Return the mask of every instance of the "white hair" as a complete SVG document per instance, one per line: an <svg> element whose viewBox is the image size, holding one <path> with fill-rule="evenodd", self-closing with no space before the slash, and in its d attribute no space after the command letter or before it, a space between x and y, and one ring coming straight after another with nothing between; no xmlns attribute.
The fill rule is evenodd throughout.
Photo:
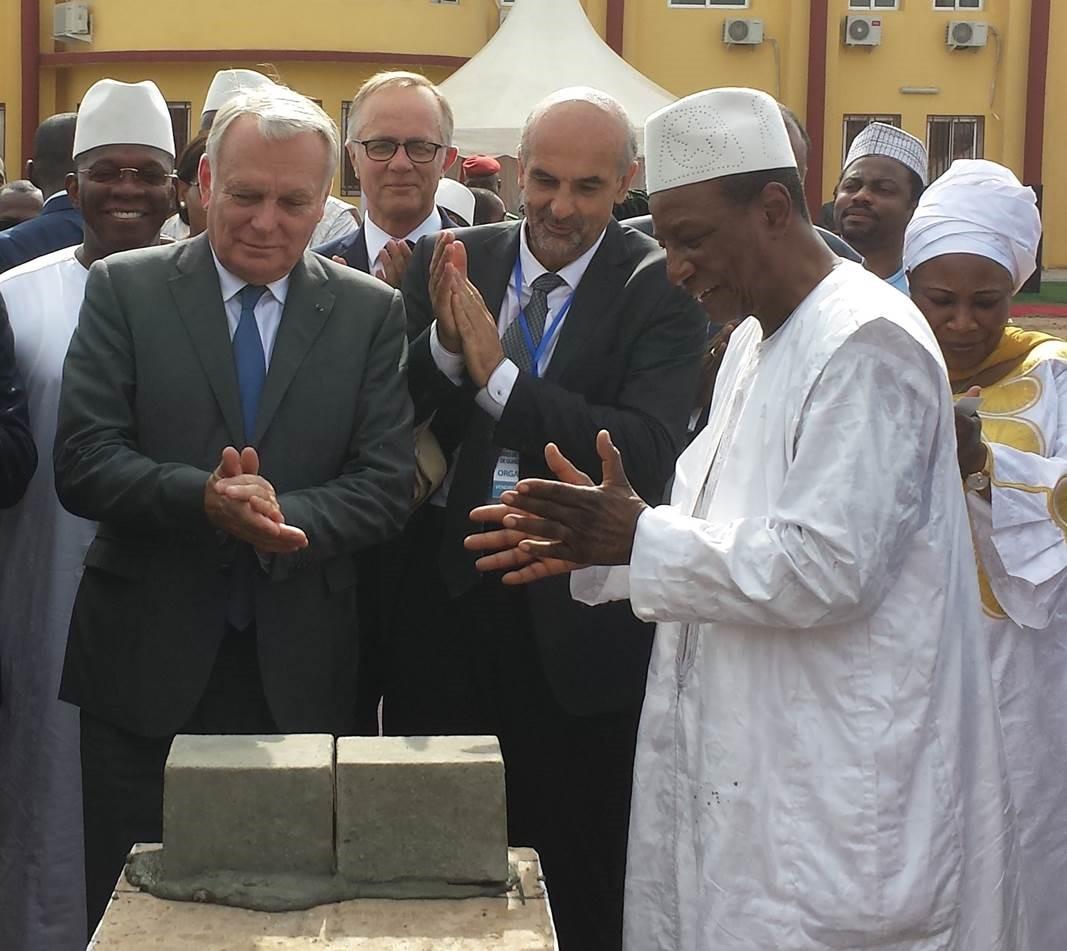
<svg viewBox="0 0 1067 951"><path fill-rule="evenodd" d="M267 140L284 140L309 132L319 135L327 146L327 181L331 181L337 166L339 150L339 137L335 123L315 102L285 86L277 85L237 96L218 111L207 139L206 154L212 168L216 168L226 131L233 122L244 116L256 117L260 135Z"/></svg>
<svg viewBox="0 0 1067 951"><path fill-rule="evenodd" d="M361 128L361 112L367 101L376 93L384 89L396 88L401 89L426 89L435 99L439 112L439 130L443 146L452 147L454 127L454 115L450 105L436 85L426 77L420 74L406 71L384 71L376 74L367 80L356 93L349 108L349 118L346 133L346 144L352 144L357 141Z"/></svg>
<svg viewBox="0 0 1067 951"><path fill-rule="evenodd" d="M571 102L586 102L602 110L617 121L624 135L624 152L620 164L623 169L628 169L636 159L638 150L636 131L621 103L607 93L592 87L577 86L565 88L552 93L537 104L526 119L522 129L518 156L525 161L529 157L531 133L537 122L556 106Z"/></svg>

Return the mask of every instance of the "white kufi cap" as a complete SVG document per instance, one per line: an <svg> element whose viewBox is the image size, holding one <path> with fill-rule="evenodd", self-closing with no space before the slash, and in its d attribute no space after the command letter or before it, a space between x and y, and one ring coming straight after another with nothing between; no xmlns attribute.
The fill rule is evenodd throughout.
<svg viewBox="0 0 1067 951"><path fill-rule="evenodd" d="M645 128L647 190L650 194L685 185L748 172L798 167L778 103L766 93L746 88L718 88L690 95L656 112L648 118Z"/></svg>
<svg viewBox="0 0 1067 951"><path fill-rule="evenodd" d="M202 114L217 111L239 95L252 93L276 85L270 78L256 71L238 68L220 70L215 75L208 89Z"/></svg>
<svg viewBox="0 0 1067 951"><path fill-rule="evenodd" d="M849 149L843 168L844 169L860 158L873 155L889 157L899 162L916 173L925 185L927 181L928 169L928 151L920 139L898 128L884 123L874 122L865 127L855 138Z"/></svg>
<svg viewBox="0 0 1067 951"><path fill-rule="evenodd" d="M129 84L109 79L104 79L95 83L85 94L78 109L72 155L77 156L95 148L106 145L140 145L156 148L176 156L172 123L165 99L156 85L150 81Z"/></svg>
<svg viewBox="0 0 1067 951"><path fill-rule="evenodd" d="M958 160L923 193L905 234L903 252L905 266L911 271L926 261L945 254L966 253L985 257L1003 266L1012 276L1016 293L1035 270L1037 251L1042 229L1033 189L1022 185L1008 168L987 160Z"/></svg>
<svg viewBox="0 0 1067 951"><path fill-rule="evenodd" d="M452 179L443 177L440 181L436 193L435 202L446 210L462 217L468 224L472 224L476 205L476 200L472 191L464 185Z"/></svg>

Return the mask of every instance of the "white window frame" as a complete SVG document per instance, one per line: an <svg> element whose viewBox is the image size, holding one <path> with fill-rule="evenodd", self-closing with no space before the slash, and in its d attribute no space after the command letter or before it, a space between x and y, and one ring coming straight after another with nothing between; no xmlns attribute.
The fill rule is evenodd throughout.
<svg viewBox="0 0 1067 951"><path fill-rule="evenodd" d="M691 0L687 2L683 0L668 0L668 7L672 9L703 9L738 10L750 8L751 0L744 0L740 3L727 0Z"/></svg>
<svg viewBox="0 0 1067 951"><path fill-rule="evenodd" d="M966 6L961 6L962 0L950 0L951 5L937 0L932 0L933 9L938 12L948 12L952 13L961 12L981 12L984 8L984 0L976 0L977 5L968 2Z"/></svg>
<svg viewBox="0 0 1067 951"><path fill-rule="evenodd" d="M889 3L878 2L875 6L876 0L849 0L849 10L864 11L871 13L877 13L900 9L900 0L889 0Z"/></svg>

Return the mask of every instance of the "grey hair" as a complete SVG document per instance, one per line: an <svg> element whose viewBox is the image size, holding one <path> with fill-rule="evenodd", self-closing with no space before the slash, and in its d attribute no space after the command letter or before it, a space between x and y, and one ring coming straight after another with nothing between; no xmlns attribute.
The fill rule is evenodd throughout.
<svg viewBox="0 0 1067 951"><path fill-rule="evenodd" d="M277 85L271 88L258 90L236 97L219 110L207 138L206 154L212 168L216 168L224 137L230 125L243 116L256 117L260 135L271 141L289 139L306 132L318 134L327 146L328 175L327 182L331 181L337 166L339 150L339 137L335 123L315 102L287 87Z"/></svg>
<svg viewBox="0 0 1067 951"><path fill-rule="evenodd" d="M628 169L637 158L638 148L636 131L624 108L616 99L600 90L590 87L579 86L565 88L552 93L536 105L524 122L521 133L519 152L519 158L525 160L529 157L531 132L538 121L553 108L561 104L571 102L586 102L602 110L615 119L625 132L624 151L620 165L623 170Z"/></svg>
<svg viewBox="0 0 1067 951"><path fill-rule="evenodd" d="M357 141L360 127L360 114L367 100L378 91L389 88L404 88L427 89L436 100L440 115L440 132L443 145L450 148L452 144L454 129L454 116L451 106L435 84L426 77L420 74L406 71L384 71L376 74L367 80L359 89L351 102L346 137L346 144L351 144Z"/></svg>

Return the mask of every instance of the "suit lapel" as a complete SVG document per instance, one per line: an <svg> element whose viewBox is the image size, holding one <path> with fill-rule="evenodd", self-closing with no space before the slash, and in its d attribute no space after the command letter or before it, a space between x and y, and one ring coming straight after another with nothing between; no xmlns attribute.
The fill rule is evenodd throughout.
<svg viewBox="0 0 1067 951"><path fill-rule="evenodd" d="M243 426L236 373L225 311L217 273L206 234L187 242L176 262L177 274L170 279L169 284L177 307L225 421L233 446L244 445Z"/></svg>
<svg viewBox="0 0 1067 951"><path fill-rule="evenodd" d="M586 356L586 341L597 328L603 328L610 319L625 286L625 280L629 263L620 227L611 220L601 244L581 279L571 308L560 331L558 340L545 374L546 379L559 381L572 363Z"/></svg>
<svg viewBox="0 0 1067 951"><path fill-rule="evenodd" d="M292 271L281 321L273 349L258 412L255 443L259 443L269 426L296 373L311 347L321 332L333 308L335 297L327 286L328 276L312 252L306 252L303 258Z"/></svg>
<svg viewBox="0 0 1067 951"><path fill-rule="evenodd" d="M353 236L351 243L342 253L348 265L364 273L370 273L370 268L365 235L365 225L361 224Z"/></svg>
<svg viewBox="0 0 1067 951"><path fill-rule="evenodd" d="M489 237L481 251L474 251L469 257L470 274L471 280L480 291L487 308L498 322L512 272L519 249L520 229L523 224L520 220L513 227L501 229Z"/></svg>

